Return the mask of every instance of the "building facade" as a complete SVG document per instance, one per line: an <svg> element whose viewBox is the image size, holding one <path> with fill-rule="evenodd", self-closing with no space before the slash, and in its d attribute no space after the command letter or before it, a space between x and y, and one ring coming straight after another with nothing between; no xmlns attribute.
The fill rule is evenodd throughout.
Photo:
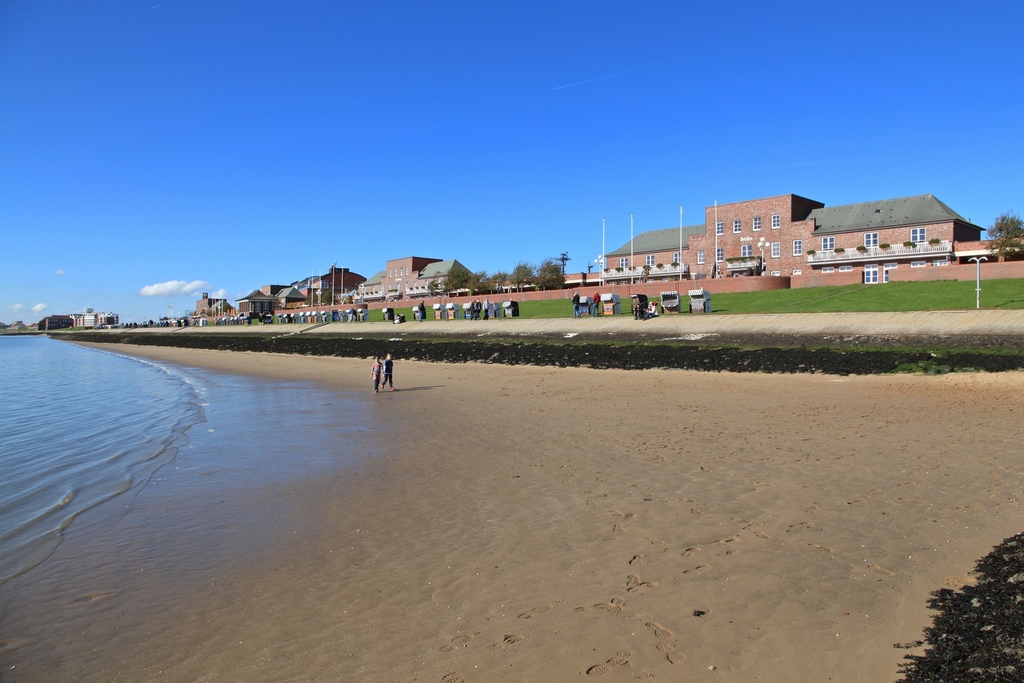
<svg viewBox="0 0 1024 683"><path fill-rule="evenodd" d="M982 228L971 223L930 194L831 207L803 197L791 194L706 207L704 225L646 232L607 255L608 267L603 273L607 281L639 281L768 275L791 277L857 272L865 283L886 282L890 270L898 268L934 268L957 262L960 252L973 253L979 248ZM679 263L678 272L664 267L669 258Z"/></svg>

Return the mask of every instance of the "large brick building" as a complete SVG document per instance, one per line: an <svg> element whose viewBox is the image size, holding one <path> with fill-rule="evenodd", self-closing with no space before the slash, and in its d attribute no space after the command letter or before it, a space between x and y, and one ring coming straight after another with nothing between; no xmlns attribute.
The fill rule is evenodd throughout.
<svg viewBox="0 0 1024 683"><path fill-rule="evenodd" d="M810 199L790 194L706 207L704 224L644 232L606 256L605 282L630 282L759 275L798 277L802 275L858 272L865 282L885 282L890 269L940 267L958 261L959 251L976 253L983 228L972 224L930 194L831 207Z"/></svg>

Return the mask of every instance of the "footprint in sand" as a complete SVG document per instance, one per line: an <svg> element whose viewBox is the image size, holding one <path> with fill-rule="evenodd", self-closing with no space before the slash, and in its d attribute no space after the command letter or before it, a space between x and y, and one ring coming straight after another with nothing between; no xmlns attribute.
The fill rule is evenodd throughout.
<svg viewBox="0 0 1024 683"><path fill-rule="evenodd" d="M591 676L598 675L602 675L610 672L607 666L603 664L598 664L590 667L586 670L586 674Z"/></svg>
<svg viewBox="0 0 1024 683"><path fill-rule="evenodd" d="M606 663L613 666L630 666L629 657L633 654L628 650L624 650L617 652L615 656L608 659Z"/></svg>
<svg viewBox="0 0 1024 683"><path fill-rule="evenodd" d="M701 550L701 546L694 546L686 549L681 553L681 557L688 557L697 552Z"/></svg>
<svg viewBox="0 0 1024 683"><path fill-rule="evenodd" d="M759 530L754 532L756 536L765 540L771 540L771 536L767 533Z"/></svg>
<svg viewBox="0 0 1024 683"><path fill-rule="evenodd" d="M529 619L535 616L549 612L555 608L555 606L561 603L561 601L556 601L555 603L534 608L517 616L521 619Z"/></svg>
<svg viewBox="0 0 1024 683"><path fill-rule="evenodd" d="M867 567L873 571L880 574L890 576L895 574L895 572L890 571L876 564L872 564Z"/></svg>
<svg viewBox="0 0 1024 683"><path fill-rule="evenodd" d="M820 505L816 502L812 502L811 506L806 509L804 513L812 513L816 512L820 510Z"/></svg>
<svg viewBox="0 0 1024 683"><path fill-rule="evenodd" d="M472 640L472 636L464 634L460 634L452 638L450 642L454 645L466 645Z"/></svg>
<svg viewBox="0 0 1024 683"><path fill-rule="evenodd" d="M683 660L683 656L671 643L663 642L658 645L657 649L665 654L668 661L672 664L676 664Z"/></svg>
<svg viewBox="0 0 1024 683"><path fill-rule="evenodd" d="M605 603L599 603L594 605L595 608L602 609L614 614L619 614L622 610L625 603L624 599L616 597Z"/></svg>
<svg viewBox="0 0 1024 683"><path fill-rule="evenodd" d="M693 568L694 569L683 570L682 574L686 574L703 571L711 568L711 564L703 564Z"/></svg>
<svg viewBox="0 0 1024 683"><path fill-rule="evenodd" d="M633 558L628 563L632 566L637 566L642 565L645 558L645 554L638 554L633 556Z"/></svg>
<svg viewBox="0 0 1024 683"><path fill-rule="evenodd" d="M824 552L828 552L830 553L835 551L831 548L820 544L814 543L808 543L808 546L820 551Z"/></svg>
<svg viewBox="0 0 1024 683"><path fill-rule="evenodd" d="M463 675L459 672L451 672L444 675L441 679L442 683L464 683L465 679Z"/></svg>
<svg viewBox="0 0 1024 683"><path fill-rule="evenodd" d="M0 640L0 656L11 652L34 644L35 641L25 638L14 638L16 639Z"/></svg>
<svg viewBox="0 0 1024 683"><path fill-rule="evenodd" d="M508 634L504 636L503 641L507 644L515 644L524 641L524 636L520 634Z"/></svg>
<svg viewBox="0 0 1024 683"><path fill-rule="evenodd" d="M673 633L656 622L651 621L644 624L649 628L653 630L655 635L660 639L666 641L672 639Z"/></svg>
<svg viewBox="0 0 1024 683"><path fill-rule="evenodd" d="M659 583L656 581L641 581L638 576L631 574L627 576L626 584L628 592L635 592L648 587L656 587Z"/></svg>

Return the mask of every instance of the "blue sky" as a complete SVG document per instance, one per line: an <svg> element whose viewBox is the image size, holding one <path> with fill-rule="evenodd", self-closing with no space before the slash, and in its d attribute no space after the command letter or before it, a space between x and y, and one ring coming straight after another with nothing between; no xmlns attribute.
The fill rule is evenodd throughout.
<svg viewBox="0 0 1024 683"><path fill-rule="evenodd" d="M628 241L631 212L638 232L677 225L702 222L704 206L789 192L832 205L931 193L983 228L1005 210L1021 210L1024 64L1018 45L1024 22L1022 2L560 2L269 0L0 0L0 322L96 308L138 321L192 309L199 290L235 299L264 284L291 282L337 263L369 277L388 259L411 255L457 259L473 270L497 271L569 252L568 270L581 271L601 253L601 222L606 218L608 251Z"/></svg>

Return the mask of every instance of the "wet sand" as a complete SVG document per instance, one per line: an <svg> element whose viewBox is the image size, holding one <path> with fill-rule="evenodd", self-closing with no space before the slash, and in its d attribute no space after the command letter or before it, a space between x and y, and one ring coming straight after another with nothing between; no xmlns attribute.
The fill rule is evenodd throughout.
<svg viewBox="0 0 1024 683"><path fill-rule="evenodd" d="M195 573L118 577L103 563L76 575L75 557L87 544L87 533L66 542L49 569L27 574L8 604L0 660L2 681L310 681L472 681L653 680L657 681L896 681L903 656L922 649L893 647L919 640L932 615L925 606L932 590L968 584L974 563L1001 540L1024 529L1024 513L1016 497L1024 480L1019 423L1024 375L858 376L735 374L398 362L394 372L398 391L372 396L381 431L363 435L366 445L383 453L360 468L263 489L229 503L254 509L287 503L290 531L273 538L255 559L217 564ZM116 351L262 377L315 380L338 389L369 390L369 364L361 360L121 346ZM50 611L24 616L47 581L76 583L77 597Z"/></svg>

